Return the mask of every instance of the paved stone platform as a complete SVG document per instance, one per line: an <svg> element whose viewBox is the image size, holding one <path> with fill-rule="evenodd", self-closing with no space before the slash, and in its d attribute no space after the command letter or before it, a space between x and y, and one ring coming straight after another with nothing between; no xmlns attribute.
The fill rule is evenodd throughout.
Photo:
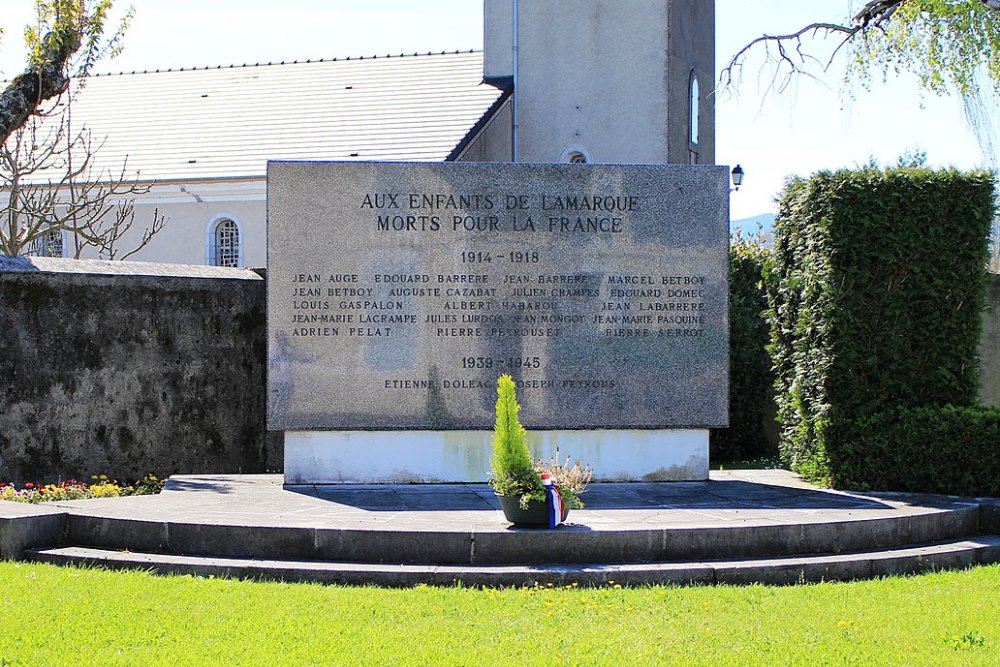
<svg viewBox="0 0 1000 667"><path fill-rule="evenodd" d="M226 525L431 531L519 531L506 522L489 485L469 484L283 486L282 475L185 475L171 477L162 493L156 496L100 499L54 503L45 507L97 517ZM745 471L713 471L709 482L593 484L583 498L587 508L570 512L567 528L599 530L627 530L656 528L758 526L846 521L927 514L974 505L968 499L902 494L864 494L821 489L801 480L796 474L781 470L753 470Z"/></svg>
<svg viewBox="0 0 1000 667"><path fill-rule="evenodd" d="M1000 561L996 501L910 494L841 492L817 488L786 471L717 471L707 482L596 484L583 496L588 508L570 512L569 523L554 530L512 527L504 518L488 485L389 485L283 486L281 475L189 475L172 477L158 496L73 501L34 506L0 502L0 556L215 575L394 585L422 583L512 585L535 581L595 583L610 579L633 583L797 582L807 580L852 579Z"/></svg>

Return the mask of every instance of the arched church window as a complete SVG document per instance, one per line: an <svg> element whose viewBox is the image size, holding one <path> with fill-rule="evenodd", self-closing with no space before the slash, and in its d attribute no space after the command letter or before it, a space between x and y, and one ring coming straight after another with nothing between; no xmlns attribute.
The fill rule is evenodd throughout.
<svg viewBox="0 0 1000 667"><path fill-rule="evenodd" d="M240 225L233 216L219 215L212 219L206 231L206 263L214 266L237 267L242 266L242 248L243 242Z"/></svg>
<svg viewBox="0 0 1000 667"><path fill-rule="evenodd" d="M215 234L215 241L216 245L215 254L215 261L215 266L237 267L239 262L239 250L240 240L238 227L233 220L226 219L219 222L216 227Z"/></svg>

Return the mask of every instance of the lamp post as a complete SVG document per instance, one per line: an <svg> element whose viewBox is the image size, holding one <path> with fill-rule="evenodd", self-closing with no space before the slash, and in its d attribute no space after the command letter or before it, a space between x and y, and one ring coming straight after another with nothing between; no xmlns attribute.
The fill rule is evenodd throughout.
<svg viewBox="0 0 1000 667"><path fill-rule="evenodd" d="M734 187L730 189L730 192L738 191L743 181L744 175L744 171L742 167L738 164L731 170L731 175L732 183Z"/></svg>

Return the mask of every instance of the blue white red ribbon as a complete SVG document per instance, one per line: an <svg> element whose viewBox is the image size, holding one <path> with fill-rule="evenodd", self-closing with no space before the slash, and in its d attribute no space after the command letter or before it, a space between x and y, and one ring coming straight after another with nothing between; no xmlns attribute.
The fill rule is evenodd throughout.
<svg viewBox="0 0 1000 667"><path fill-rule="evenodd" d="M555 483L555 479L548 473L543 473L541 476L542 485L546 488L547 500L547 506L549 521L549 528L554 528L562 523L565 509L565 504Z"/></svg>

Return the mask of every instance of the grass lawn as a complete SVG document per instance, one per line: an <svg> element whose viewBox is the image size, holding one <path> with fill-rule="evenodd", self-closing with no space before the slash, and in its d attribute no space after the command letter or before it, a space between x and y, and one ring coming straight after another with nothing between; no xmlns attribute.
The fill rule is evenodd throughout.
<svg viewBox="0 0 1000 667"><path fill-rule="evenodd" d="M242 664L299 665L769 665L1000 665L1000 566L887 580L788 587L600 588L490 590L422 587L401 590L251 582L63 568L38 564L1 562L0 567L0 665L219 665Z"/></svg>

